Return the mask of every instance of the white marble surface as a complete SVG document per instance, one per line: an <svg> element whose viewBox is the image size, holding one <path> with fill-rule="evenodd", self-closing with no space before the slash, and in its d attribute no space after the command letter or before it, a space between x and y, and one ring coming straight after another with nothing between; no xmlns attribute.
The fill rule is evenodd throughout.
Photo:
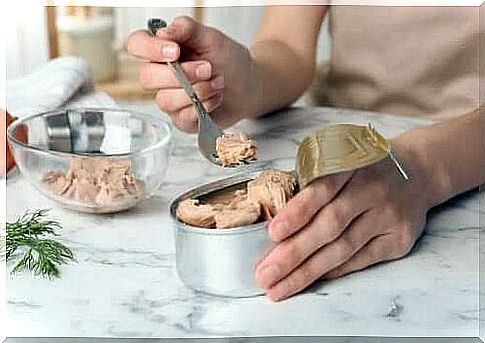
<svg viewBox="0 0 485 343"><path fill-rule="evenodd" d="M226 338L187 338L183 339L177 338L162 338L158 339L148 338L130 338L126 339L122 338L8 338L4 343L111 343L115 342L120 343L202 343L483 343L479 338L453 338L455 337L445 338L441 337L437 338L413 337L413 338L396 337L392 338L388 337L313 337L290 336L292 337L248 337Z"/></svg>
<svg viewBox="0 0 485 343"><path fill-rule="evenodd" d="M178 280L175 270L173 233L167 209L170 201L176 194L201 183L230 175L233 171L220 169L209 164L198 155L194 138L177 132L172 157L166 181L155 197L129 212L115 215L86 215L64 210L44 198L17 174L10 175L7 184L7 218L11 219L29 209L51 207L53 216L61 220L65 228L62 232L63 240L76 251L77 263L62 267L62 278L51 281L37 278L25 273L7 277L7 337L196 337L281 335L360 336L478 336L479 312L478 294L479 241L478 192L470 192L432 211L428 220L425 234L409 256L401 260L385 264L330 282L316 284L302 294L281 303L271 303L264 297L241 299L225 299L198 294L189 290ZM299 140L315 128L332 123L343 122L365 124L370 121L387 137L427 122L417 120L332 109L318 108L313 110L292 110L254 121L241 123L237 129L246 131L260 142L260 160L255 167L277 166L291 168Z"/></svg>

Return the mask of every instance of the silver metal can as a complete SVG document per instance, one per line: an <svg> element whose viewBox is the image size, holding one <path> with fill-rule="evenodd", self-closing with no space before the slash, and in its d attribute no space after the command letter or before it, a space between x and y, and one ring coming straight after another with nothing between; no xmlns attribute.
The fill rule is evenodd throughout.
<svg viewBox="0 0 485 343"><path fill-rule="evenodd" d="M195 227L179 221L176 217L176 210L180 201L189 198L198 198L240 186L255 178L262 171L252 171L209 183L193 189L177 197L170 206L170 212L174 223L176 250L176 266L179 278L185 285L194 290L214 295L234 298L254 296L264 294L264 291L257 286L254 279L254 272L257 262L271 249L271 242L267 233L266 222L228 229L211 229Z"/></svg>

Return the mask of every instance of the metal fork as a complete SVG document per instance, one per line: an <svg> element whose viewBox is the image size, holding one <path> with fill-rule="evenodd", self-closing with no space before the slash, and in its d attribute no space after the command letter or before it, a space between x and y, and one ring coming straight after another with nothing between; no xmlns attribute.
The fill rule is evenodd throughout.
<svg viewBox="0 0 485 343"><path fill-rule="evenodd" d="M223 135L225 133L215 124L187 78L179 63L176 61L174 62L167 62L179 82L189 97L196 110L198 117L198 147L201 154L211 162L217 165L220 165L217 156L216 146L217 138ZM167 26L167 24L164 20L157 18L152 18L147 21L148 28L152 36L155 36L158 30Z"/></svg>

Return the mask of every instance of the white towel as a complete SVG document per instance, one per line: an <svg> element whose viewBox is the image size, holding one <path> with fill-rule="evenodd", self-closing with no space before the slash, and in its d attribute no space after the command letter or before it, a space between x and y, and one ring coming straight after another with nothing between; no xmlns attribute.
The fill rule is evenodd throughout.
<svg viewBox="0 0 485 343"><path fill-rule="evenodd" d="M6 81L6 90L7 110L15 116L22 117L45 111L52 110L61 107L115 107L116 103L107 94L94 91L92 80L92 71L90 65L83 59L76 57L62 57L50 61L32 73L20 78Z"/></svg>
<svg viewBox="0 0 485 343"><path fill-rule="evenodd" d="M35 114L60 108L103 107L108 108L119 108L114 100L106 93L94 91L91 66L83 59L76 57L63 57L52 60L33 73L18 79L8 81L6 86L7 110L13 115L20 118ZM106 130L104 139L100 150L107 154L123 152L130 149L131 141L129 133L129 114L119 113L116 118L112 116L105 117Z"/></svg>

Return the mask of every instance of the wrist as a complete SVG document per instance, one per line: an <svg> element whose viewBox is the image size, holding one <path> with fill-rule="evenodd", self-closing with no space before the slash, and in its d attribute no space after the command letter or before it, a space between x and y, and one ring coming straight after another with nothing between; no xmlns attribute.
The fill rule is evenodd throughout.
<svg viewBox="0 0 485 343"><path fill-rule="evenodd" d="M392 142L393 148L396 152L398 159L401 155L403 166L410 177L410 182L414 183L418 188L426 207L429 209L440 204L450 198L451 190L450 179L445 167L442 162L442 158L433 150L433 147L426 138L425 128L421 128L406 132L396 137Z"/></svg>

